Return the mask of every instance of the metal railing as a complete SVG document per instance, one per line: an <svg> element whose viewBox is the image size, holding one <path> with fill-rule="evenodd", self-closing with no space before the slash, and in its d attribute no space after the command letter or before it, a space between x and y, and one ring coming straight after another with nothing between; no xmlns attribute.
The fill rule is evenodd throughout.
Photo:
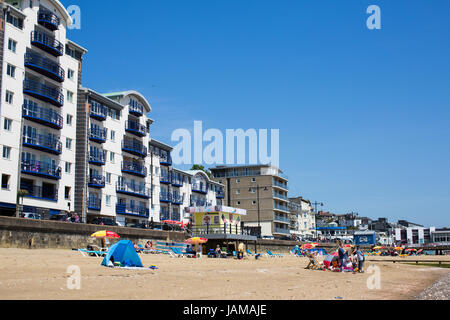
<svg viewBox="0 0 450 320"><path fill-rule="evenodd" d="M136 162L128 161L123 161L122 164L122 172L126 172L131 174L135 174L141 176L147 176L147 168L143 165Z"/></svg>
<svg viewBox="0 0 450 320"><path fill-rule="evenodd" d="M31 42L34 44L38 43L50 49L49 52L50 53L56 56L62 56L64 53L64 45L59 41L55 38L46 34L46 33L36 30L31 32Z"/></svg>
<svg viewBox="0 0 450 320"><path fill-rule="evenodd" d="M34 52L27 52L25 54L24 65L36 69L42 70L46 73L44 74L49 76L56 81L63 82L65 78L65 72L63 68L61 68L59 64Z"/></svg>
<svg viewBox="0 0 450 320"><path fill-rule="evenodd" d="M22 113L23 117L33 121L37 121L40 123L48 124L52 127L55 127L61 129L63 128L63 118L56 112L49 108L45 108L37 106L33 104L26 100L23 105L22 109Z"/></svg>
<svg viewBox="0 0 450 320"><path fill-rule="evenodd" d="M123 152L124 151L134 153L136 153L142 156L146 156L147 154L147 147L143 145L143 144L136 141L130 140L123 140L122 145Z"/></svg>
<svg viewBox="0 0 450 320"><path fill-rule="evenodd" d="M57 30L60 23L60 20L57 15L50 11L42 9L41 8L38 12L38 23L44 26L53 31Z"/></svg>
<svg viewBox="0 0 450 320"><path fill-rule="evenodd" d="M214 224L206 224L208 225L200 226L192 226L191 230L192 236L196 237L197 236L212 234L227 234L242 235L244 230L241 226L241 224L226 224L222 225Z"/></svg>
<svg viewBox="0 0 450 320"><path fill-rule="evenodd" d="M47 135L37 134L30 136L23 134L23 144L28 147L37 148L43 151L47 151L58 154L62 153L62 145L61 141L57 138L52 136Z"/></svg>
<svg viewBox="0 0 450 320"><path fill-rule="evenodd" d="M88 182L89 186L100 187L105 187L105 178L104 176L96 175L92 175L88 177Z"/></svg>
<svg viewBox="0 0 450 320"><path fill-rule="evenodd" d="M116 187L116 192L130 194L142 197L149 198L151 197L151 192L150 188L148 188L142 185L134 185L130 183L125 182L121 182L121 183L117 182Z"/></svg>
<svg viewBox="0 0 450 320"><path fill-rule="evenodd" d="M147 132L147 127L135 121L129 120L126 121L125 130L127 131L140 136L146 136Z"/></svg>
<svg viewBox="0 0 450 320"><path fill-rule="evenodd" d="M60 179L61 177L61 168L57 166L53 165L49 163L33 160L22 160L21 167L22 172L31 174L35 175L48 176L52 178Z"/></svg>
<svg viewBox="0 0 450 320"><path fill-rule="evenodd" d="M105 142L106 140L107 134L107 130L106 128L92 127L90 129L90 139L96 141Z"/></svg>
<svg viewBox="0 0 450 320"><path fill-rule="evenodd" d="M29 193L25 197L29 198L33 198L43 200L51 201L53 202L58 200L58 194L56 190L55 191L56 186L52 189L46 188L39 186L23 186L22 184L21 189L25 190Z"/></svg>
<svg viewBox="0 0 450 320"><path fill-rule="evenodd" d="M141 206L132 206L128 204L117 204L116 207L116 213L119 214L125 215L129 215L148 218L149 216L149 210L147 207Z"/></svg>
<svg viewBox="0 0 450 320"><path fill-rule="evenodd" d="M45 102L49 102L59 107L64 106L64 96L61 89L53 88L34 80L29 79L25 79L23 85L24 93L29 94L44 100Z"/></svg>

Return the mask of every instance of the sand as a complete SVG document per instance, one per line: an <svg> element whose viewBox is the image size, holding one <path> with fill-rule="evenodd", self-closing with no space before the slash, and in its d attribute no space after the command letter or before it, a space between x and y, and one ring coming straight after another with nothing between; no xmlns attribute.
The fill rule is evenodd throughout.
<svg viewBox="0 0 450 320"><path fill-rule="evenodd" d="M374 274L335 273L331 272L304 270L309 260L286 255L282 258L273 258L265 257L258 260L251 258L241 261L233 259L201 259L171 258L165 255L141 255L144 266L156 265L160 270L126 270L101 267L102 258L82 256L79 252L67 250L36 250L0 249L0 299L13 300L17 299L72 300L120 300L124 299L145 300L289 300L311 299L324 300L342 299L346 300L401 299L414 299L437 281L450 274L450 269L407 265L383 261L383 257L367 258L376 262L366 262L366 270L371 264L380 268L381 289L368 289L367 280ZM81 289L70 290L67 285L70 275L67 271L69 266L78 266L81 273ZM431 259L446 259L450 261L450 257L431 257Z"/></svg>

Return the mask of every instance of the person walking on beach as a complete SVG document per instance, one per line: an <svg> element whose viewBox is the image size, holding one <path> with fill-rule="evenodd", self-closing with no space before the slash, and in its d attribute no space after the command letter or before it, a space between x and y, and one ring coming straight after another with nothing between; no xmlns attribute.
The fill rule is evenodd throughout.
<svg viewBox="0 0 450 320"><path fill-rule="evenodd" d="M356 249L356 253L358 261L358 272L363 273L364 273L363 268L364 263L365 259L365 258L359 246L357 246Z"/></svg>
<svg viewBox="0 0 450 320"><path fill-rule="evenodd" d="M238 258L239 260L243 259L244 255L245 246L244 243L241 242L238 247Z"/></svg>
<svg viewBox="0 0 450 320"><path fill-rule="evenodd" d="M339 247L338 251L339 257L340 271L343 272L343 270L346 264L346 253L343 247L343 245L341 241L339 243Z"/></svg>

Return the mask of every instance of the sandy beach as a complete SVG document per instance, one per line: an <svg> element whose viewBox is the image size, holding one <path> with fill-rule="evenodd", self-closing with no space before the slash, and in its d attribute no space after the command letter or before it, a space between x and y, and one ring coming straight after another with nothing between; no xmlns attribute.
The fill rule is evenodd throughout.
<svg viewBox="0 0 450 320"><path fill-rule="evenodd" d="M346 300L389 299L414 299L441 279L449 275L450 269L418 266L388 262L382 257L367 257L370 261L366 262L366 269L372 264L379 267L381 278L381 289L368 289L367 280L372 274L335 273L331 272L304 270L309 260L286 255L282 258L270 258L266 257L256 260L250 257L242 261L231 259L201 259L171 258L165 255L140 255L144 266L156 265L159 270L134 270L112 269L100 266L102 258L82 256L79 252L67 250L34 250L0 249L0 255L2 262L0 266L0 299L6 300L25 299L77 300L106 299L120 300L124 299L143 300L289 300L311 299L324 300L342 299ZM67 283L70 275L67 271L69 266L79 266L81 273L81 290L68 290ZM450 261L450 257L428 257L413 259L445 259Z"/></svg>

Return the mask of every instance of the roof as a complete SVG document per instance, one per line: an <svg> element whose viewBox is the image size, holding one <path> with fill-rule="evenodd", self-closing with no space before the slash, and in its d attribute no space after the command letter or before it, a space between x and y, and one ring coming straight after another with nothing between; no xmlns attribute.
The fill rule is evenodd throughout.
<svg viewBox="0 0 450 320"><path fill-rule="evenodd" d="M83 52L83 54L87 53L88 51L87 49L76 43L71 40L67 39L67 44L68 44L74 47Z"/></svg>
<svg viewBox="0 0 450 320"><path fill-rule="evenodd" d="M102 94L105 96L111 98L119 97L120 98L125 97L131 95L133 95L139 98L139 99L147 110L147 112L151 112L152 110L150 103L147 100L142 94L134 90L127 90L129 91L124 91L108 93Z"/></svg>
<svg viewBox="0 0 450 320"><path fill-rule="evenodd" d="M160 141L155 139L151 139L149 143L149 144L163 149L167 151L172 151L173 149L174 148Z"/></svg>
<svg viewBox="0 0 450 320"><path fill-rule="evenodd" d="M65 19L67 26L69 26L73 24L73 21L71 17L65 8L61 3L60 1L56 0L49 0L49 1L61 14L64 19Z"/></svg>
<svg viewBox="0 0 450 320"><path fill-rule="evenodd" d="M121 110L125 107L124 106L116 101L112 100L97 92L89 88L80 87L80 91L83 91L94 98L96 100L99 102L103 103L116 109Z"/></svg>

